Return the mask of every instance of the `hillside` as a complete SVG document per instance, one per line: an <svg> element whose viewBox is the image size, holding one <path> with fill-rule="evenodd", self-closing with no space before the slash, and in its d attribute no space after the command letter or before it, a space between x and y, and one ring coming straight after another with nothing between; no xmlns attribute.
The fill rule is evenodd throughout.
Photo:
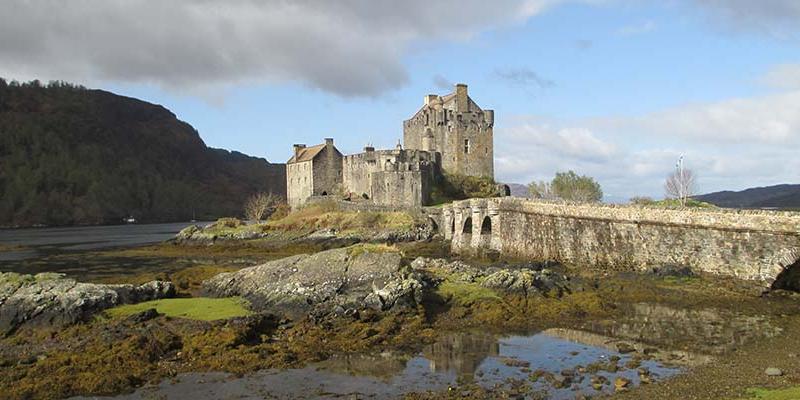
<svg viewBox="0 0 800 400"><path fill-rule="evenodd" d="M245 198L256 191L269 191L285 195L285 166L239 153L207 147L195 129L161 106L99 90L91 90L62 83L42 85L35 81L20 85L0 82L0 226L62 225L116 223L130 214L142 222L189 220L194 214L197 219L240 214Z"/></svg>
<svg viewBox="0 0 800 400"><path fill-rule="evenodd" d="M768 208L791 209L800 209L800 185L796 184L783 184L774 186L764 187L752 188L737 192L731 191L724 191L706 194L694 197L698 200L714 204L721 207L738 208Z"/></svg>

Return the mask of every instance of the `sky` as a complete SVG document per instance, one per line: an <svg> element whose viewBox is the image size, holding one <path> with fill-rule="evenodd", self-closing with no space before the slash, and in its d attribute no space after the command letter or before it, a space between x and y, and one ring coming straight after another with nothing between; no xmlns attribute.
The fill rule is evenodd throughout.
<svg viewBox="0 0 800 400"><path fill-rule="evenodd" d="M160 104L197 129L206 144L284 163L290 156L292 143L316 144L331 136L344 153L358 152L368 143L380 148L393 147L402 136L402 123L421 107L425 93L448 94L455 83L468 83L470 96L483 108L495 110L495 172L497 181L520 183L551 179L556 172L570 170L596 178L609 201L623 201L634 196L664 197L663 182L681 156L698 177L697 191L702 193L800 181L800 5L798 0L406 0L273 0L158 0L4 0L0 21L0 76L10 80L65 80Z"/></svg>

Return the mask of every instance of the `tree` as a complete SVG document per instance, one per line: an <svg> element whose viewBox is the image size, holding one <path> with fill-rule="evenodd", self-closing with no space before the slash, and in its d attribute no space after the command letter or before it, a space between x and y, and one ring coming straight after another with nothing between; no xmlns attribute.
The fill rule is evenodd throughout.
<svg viewBox="0 0 800 400"><path fill-rule="evenodd" d="M542 199L551 200L557 198L553 192L551 182L541 181L534 181L528 184L528 190L531 197L537 199Z"/></svg>
<svg viewBox="0 0 800 400"><path fill-rule="evenodd" d="M262 220L264 216L270 209L274 208L277 202L277 197L270 193L269 194L261 192L262 193L257 193L249 197L246 202L244 208L244 213L246 218L257 222Z"/></svg>
<svg viewBox="0 0 800 400"><path fill-rule="evenodd" d="M683 167L683 157L681 157L676 166L676 170L667 177L664 185L666 197L678 200L681 206L686 206L687 200L695 194L695 187L696 177L693 171Z"/></svg>
<svg viewBox="0 0 800 400"><path fill-rule="evenodd" d="M580 202L598 202L602 200L603 194L601 187L593 178L583 175L579 176L575 172L571 170L567 172L558 172L550 184L553 194L559 198L564 200Z"/></svg>

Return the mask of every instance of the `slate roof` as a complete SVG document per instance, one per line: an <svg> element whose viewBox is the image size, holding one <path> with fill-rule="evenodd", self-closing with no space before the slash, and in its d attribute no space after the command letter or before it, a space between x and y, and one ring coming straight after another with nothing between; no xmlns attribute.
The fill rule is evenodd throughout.
<svg viewBox="0 0 800 400"><path fill-rule="evenodd" d="M302 162L311 160L314 158L325 148L326 144L320 144L313 146L307 147L300 150L298 156L299 156L297 160L294 154L286 163Z"/></svg>

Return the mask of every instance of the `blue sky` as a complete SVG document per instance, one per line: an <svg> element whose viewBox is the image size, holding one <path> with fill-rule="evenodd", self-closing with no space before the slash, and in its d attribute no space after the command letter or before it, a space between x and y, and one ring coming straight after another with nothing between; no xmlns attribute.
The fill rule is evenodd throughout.
<svg viewBox="0 0 800 400"><path fill-rule="evenodd" d="M619 201L635 195L663 196L663 181L681 154L699 176L698 191L703 192L782 183L800 183L800 160L795 154L800 142L800 4L793 0L742 0L602 1L532 0L411 2L319 1L278 2L243 0L222 3L188 0L163 5L147 0L31 3L12 0L12 12L0 18L0 38L19 38L25 46L0 39L0 76L19 79L66 79L164 105L197 129L207 144L283 162L289 157L292 143L316 143L333 136L341 150L354 153L369 141L379 147L393 146L402 134L401 123L420 107L424 93L447 93L454 82L468 83L471 97L483 107L496 110L495 163L497 180L522 183L551 178L556 171L571 169L598 178L609 200ZM45 26L45 34L26 31L27 26Z"/></svg>

